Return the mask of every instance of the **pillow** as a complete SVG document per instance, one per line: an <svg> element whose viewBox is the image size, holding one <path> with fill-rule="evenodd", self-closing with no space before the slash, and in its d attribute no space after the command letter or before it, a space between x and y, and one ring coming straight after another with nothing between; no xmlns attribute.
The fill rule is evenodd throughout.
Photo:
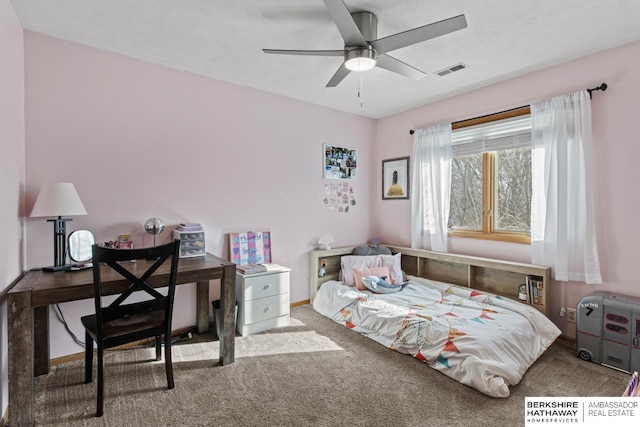
<svg viewBox="0 0 640 427"><path fill-rule="evenodd" d="M394 284L398 285L404 282L403 272L401 268L401 253L398 253L394 255L379 255L381 259L382 266L389 266L390 274L390 278L387 280Z"/></svg>
<svg viewBox="0 0 640 427"><path fill-rule="evenodd" d="M352 271L354 279L355 287L360 290L370 289L362 282L361 278L368 276L373 276L384 277L388 278L390 274L389 267L387 266L383 266L381 267L372 267L354 268Z"/></svg>
<svg viewBox="0 0 640 427"><path fill-rule="evenodd" d="M341 257L341 263L342 281L349 286L355 286L355 282L353 276L353 269L356 268L360 269L364 267L374 267L389 266L389 281L393 284L399 284L403 283L403 278L400 259L402 254L398 253L394 255L384 255L362 256L349 255Z"/></svg>
<svg viewBox="0 0 640 427"><path fill-rule="evenodd" d="M400 285L393 285L386 281L384 276L378 277L374 275L370 275L361 278L362 283L371 291L375 293L385 294L394 293L399 291L403 289L408 283L404 283Z"/></svg>
<svg viewBox="0 0 640 427"><path fill-rule="evenodd" d="M387 246L377 245L372 244L370 245L364 245L358 246L353 250L352 254L361 256L380 255L392 255L391 251Z"/></svg>

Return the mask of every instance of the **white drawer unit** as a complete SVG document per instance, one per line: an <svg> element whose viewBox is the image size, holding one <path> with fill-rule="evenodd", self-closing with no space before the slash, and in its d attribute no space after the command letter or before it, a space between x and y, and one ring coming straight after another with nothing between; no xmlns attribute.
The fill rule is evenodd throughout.
<svg viewBox="0 0 640 427"><path fill-rule="evenodd" d="M289 325L290 313L290 298L289 294L290 284L290 269L282 266L276 269L264 272L249 274L236 273L236 295L238 302L237 330L240 335L244 336L257 333L277 327Z"/></svg>

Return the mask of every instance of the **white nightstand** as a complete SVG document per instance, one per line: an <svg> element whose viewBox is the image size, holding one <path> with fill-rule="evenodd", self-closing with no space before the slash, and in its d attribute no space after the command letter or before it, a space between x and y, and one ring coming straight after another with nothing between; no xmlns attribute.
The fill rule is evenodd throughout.
<svg viewBox="0 0 640 427"><path fill-rule="evenodd" d="M277 327L289 325L290 313L290 269L285 267L279 267L271 271L249 274L236 273L236 295L238 302L237 330L239 334L243 336L256 333Z"/></svg>

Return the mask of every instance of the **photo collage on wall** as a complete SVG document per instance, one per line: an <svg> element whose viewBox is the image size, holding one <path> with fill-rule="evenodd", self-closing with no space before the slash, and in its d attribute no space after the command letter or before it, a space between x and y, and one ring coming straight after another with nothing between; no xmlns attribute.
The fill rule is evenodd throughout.
<svg viewBox="0 0 640 427"><path fill-rule="evenodd" d="M351 206L355 206L356 202L353 188L348 181L357 177L357 152L355 148L342 147L325 144L323 146L323 175L324 179L342 180L339 182L329 183L325 183L324 188L323 202L326 210L341 213L348 213Z"/></svg>
<svg viewBox="0 0 640 427"><path fill-rule="evenodd" d="M334 146L326 144L324 146L324 179L352 179L356 178L357 162L357 156L356 149L351 148Z"/></svg>

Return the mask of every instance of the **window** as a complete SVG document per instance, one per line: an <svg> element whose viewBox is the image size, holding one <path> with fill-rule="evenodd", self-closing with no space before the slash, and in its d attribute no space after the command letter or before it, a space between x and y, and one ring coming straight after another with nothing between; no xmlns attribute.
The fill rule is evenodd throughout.
<svg viewBox="0 0 640 427"><path fill-rule="evenodd" d="M531 120L528 107L523 108L454 124L452 138L452 151L450 208L448 226L450 236L481 238L515 242L529 243L531 207Z"/></svg>

